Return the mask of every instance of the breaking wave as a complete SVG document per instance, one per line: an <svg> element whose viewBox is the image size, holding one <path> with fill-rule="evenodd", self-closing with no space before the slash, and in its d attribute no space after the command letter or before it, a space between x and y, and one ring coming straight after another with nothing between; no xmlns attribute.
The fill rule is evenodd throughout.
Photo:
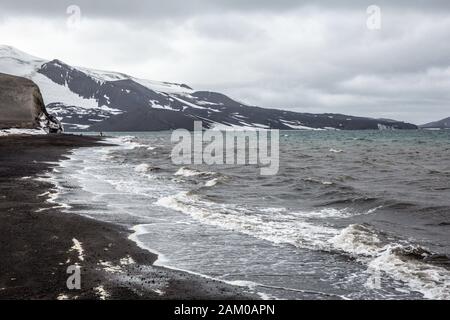
<svg viewBox="0 0 450 320"><path fill-rule="evenodd" d="M450 299L450 271L442 267L436 266L424 261L431 253L426 249L405 244L390 242L382 235L368 225L354 224L342 229L315 223L308 218L347 217L345 210L327 209L311 212L289 212L283 208L247 208L235 205L214 203L206 200L191 192L183 192L159 199L155 204L182 212L205 224L236 231L268 241L279 244L288 244L301 248L334 252L350 256L367 266L367 272L372 275L388 276L396 280L404 282L412 291L420 292L427 299ZM421 252L421 256L413 256L414 252Z"/></svg>
<svg viewBox="0 0 450 320"><path fill-rule="evenodd" d="M173 175L178 176L188 177L205 176L212 176L216 174L215 172L205 172L197 170L184 167L182 167Z"/></svg>
<svg viewBox="0 0 450 320"><path fill-rule="evenodd" d="M300 143L292 142L293 152L285 148L285 156L289 161L275 178L255 176L251 166L230 168L213 167L209 170L189 167L177 167L170 162L170 144L155 139L126 136L108 140L121 146L100 148L96 154L80 149L70 168L57 168L64 172L73 168L74 181L82 184L85 191L91 192L101 208L106 204L109 212L103 213L98 208L98 217L111 219L113 210L133 223L152 224L137 234L134 240L151 246L153 240L144 235L159 231L163 239L174 239L175 235L184 241L188 227L172 226L182 218L186 226L192 225L192 230L203 229L215 235L218 228L228 231L218 232L219 237L231 234L229 241L225 239L227 253L233 250L235 242L244 239L252 243L265 243L258 251L259 256L247 263L251 266L265 266L258 259L262 257L277 266L272 270L282 273L290 268L297 274L298 262L305 266L312 262L305 272L314 272L322 278L331 275L327 282L357 298L417 298L419 294L428 299L450 299L450 260L445 254L438 255L426 246L438 251L441 244L439 236L445 237L444 227L448 226L447 205L441 201L429 207L428 198L420 199L421 194L437 197L448 188L444 180L430 180L428 170L422 179L405 177L392 155L399 156L394 146L389 157L375 148L373 152L366 148L367 144L362 142L361 150L349 144L337 143L331 147L318 144L308 150ZM397 224L411 225L409 217L419 215L428 219L421 227L439 233L437 241L405 240L414 238L414 233L393 230ZM198 233L191 233L198 245L199 255L211 251L209 240L195 238ZM158 248L173 259L172 240ZM398 194L399 186L410 188L412 197ZM74 203L75 210L89 198L68 202L66 209L71 210L69 204ZM314 258L299 256L289 261L292 251L306 253ZM249 274L230 277L237 281L249 279ZM71 188L63 195L63 199L77 195ZM449 172L448 167L435 165L438 172ZM58 206L60 200L50 195L50 202ZM158 231L153 224L166 220ZM231 267L220 274L236 271ZM325 155L329 151L343 156ZM390 231L389 235L382 233L381 229ZM402 160L405 166L410 156ZM384 229L384 221L391 225ZM211 266L212 274L218 270ZM120 202L121 197L130 201ZM423 166L428 167L428 158ZM271 285L278 283L279 277Z"/></svg>
<svg viewBox="0 0 450 320"><path fill-rule="evenodd" d="M258 238L276 243L286 243L298 246L313 248L326 244L325 240L330 237L338 234L338 230L331 228L296 219L292 219L289 215L274 215L268 213L283 209L277 208L261 208L251 209L236 205L214 203L200 199L200 197L190 192L181 192L175 195L161 198L155 204L185 213L198 220L203 223L231 230L235 230ZM254 213L259 211L259 215Z"/></svg>
<svg viewBox="0 0 450 320"><path fill-rule="evenodd" d="M354 224L349 226L341 231L341 233L328 241L334 249L339 250L352 256L368 266L368 272L374 276L383 277L384 274L392 278L403 282L408 285L412 291L420 292L426 299L450 299L450 271L442 267L431 264L424 261L431 253L425 248L408 244L392 243L387 243L380 238L376 231L367 226Z"/></svg>

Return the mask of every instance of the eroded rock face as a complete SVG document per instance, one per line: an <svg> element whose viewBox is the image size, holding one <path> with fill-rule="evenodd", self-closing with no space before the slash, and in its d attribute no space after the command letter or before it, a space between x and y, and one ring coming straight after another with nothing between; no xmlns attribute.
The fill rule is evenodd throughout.
<svg viewBox="0 0 450 320"><path fill-rule="evenodd" d="M43 99L38 86L32 81L28 79L0 73L0 129L13 128L35 129L43 127L49 131L55 132L62 131L62 128L58 121L47 113Z"/></svg>

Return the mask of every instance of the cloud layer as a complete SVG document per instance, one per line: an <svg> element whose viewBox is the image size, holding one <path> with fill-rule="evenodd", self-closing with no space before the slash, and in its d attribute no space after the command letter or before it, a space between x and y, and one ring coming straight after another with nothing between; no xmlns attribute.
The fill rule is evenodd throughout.
<svg viewBox="0 0 450 320"><path fill-rule="evenodd" d="M59 58L71 64L119 71L146 78L187 83L199 89L220 91L249 104L308 112L336 112L357 115L399 119L419 123L450 117L450 2L446 1L396 1L394 6L387 1L377 1L381 11L381 30L369 30L366 25L368 4L358 1L321 1L320 3L292 1L199 1L119 1L76 1L82 13L81 22L74 28L67 28L67 6L74 3L67 1L41 1L30 6L26 1L18 0L0 5L0 38L2 42L43 58Z"/></svg>

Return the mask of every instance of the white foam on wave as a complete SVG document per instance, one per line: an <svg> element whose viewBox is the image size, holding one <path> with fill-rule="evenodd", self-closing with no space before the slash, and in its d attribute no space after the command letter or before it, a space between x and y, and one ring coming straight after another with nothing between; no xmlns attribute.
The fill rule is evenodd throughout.
<svg viewBox="0 0 450 320"><path fill-rule="evenodd" d="M265 213L283 215L284 218L290 218L295 219L302 218L310 220L322 219L329 218L347 218L354 215L351 211L345 208L344 209L326 208L320 210L306 211L300 211L290 210L286 208L282 207L272 207L267 208L255 208L256 211Z"/></svg>
<svg viewBox="0 0 450 320"><path fill-rule="evenodd" d="M449 299L450 285L450 274L446 269L432 265L420 260L406 258L397 252L405 249L401 244L382 243L375 230L359 225L353 225L340 229L325 225L321 222L316 223L315 219L328 218L332 217L339 218L346 217L349 213L344 210L327 209L311 212L300 212L290 211L284 208L254 208L248 209L235 205L214 203L201 198L188 192L182 192L174 195L162 197L155 204L185 213L202 223L239 232L276 243L287 243L298 247L316 250L338 251L353 256L359 261L367 266L369 273L381 273L406 284L413 291L422 293L425 298L434 299ZM157 264L166 267L168 263L164 256L152 249L147 247L138 239L144 234L150 233L147 224L133 227L134 233L129 237L141 247L159 255ZM112 182L118 191L139 194L148 195L148 187L137 188L136 183L128 181L117 180ZM178 175L196 176L201 175L209 176L215 174L186 168L180 168ZM48 201L60 206L69 206L57 202L58 194L58 182L50 177L50 181L56 186ZM122 147L128 148L135 147L134 142L126 139ZM140 172L145 168L143 164L131 168L131 172ZM205 182L205 186L210 186L218 182L214 179ZM111 150L116 147L108 147L101 150ZM58 172L52 172L49 176L55 176Z"/></svg>
<svg viewBox="0 0 450 320"><path fill-rule="evenodd" d="M379 243L381 242L377 235L368 228L364 226L360 225L353 224L344 229L336 236L329 240L329 243L336 249L350 254L356 256L376 256Z"/></svg>
<svg viewBox="0 0 450 320"><path fill-rule="evenodd" d="M401 244L393 243L383 244L377 235L375 231L368 227L360 225L351 225L341 231L339 234L328 241L335 249L342 251L356 258L361 262L368 266L368 272L375 276L382 276L383 273L396 280L403 282L413 291L421 293L425 299L450 299L450 271L444 268L426 263L419 259L410 258L401 255L410 251L411 249Z"/></svg>
<svg viewBox="0 0 450 320"><path fill-rule="evenodd" d="M333 236L337 235L339 231L333 228L315 224L297 219L291 219L284 215L273 215L261 214L257 215L251 210L239 206L219 204L203 200L198 197L187 192L182 192L171 196L160 198L155 204L185 213L197 220L203 223L231 230L235 230L258 238L276 243L284 243L291 244L295 246L313 248L322 247L327 245L326 240Z"/></svg>
<svg viewBox="0 0 450 320"><path fill-rule="evenodd" d="M336 218L347 218L352 216L355 214L350 211L346 209L324 208L325 209L310 211L302 211L296 212L298 211L287 213L293 216L301 217L311 219L315 219Z"/></svg>
<svg viewBox="0 0 450 320"><path fill-rule="evenodd" d="M210 276L200 273L185 269L179 268L172 266L169 260L164 255L153 248L151 248L144 243L140 238L142 236L149 233L146 227L153 227L153 224L143 224L141 225L137 225L131 228L132 233L129 237L129 239L137 244L140 248L148 251L158 256L157 260L155 261L153 265L176 271L182 272L197 276L202 278L219 282L234 286L245 287L252 291L253 291L258 287L264 287L264 285L259 283L249 281L241 280L226 280ZM275 297L262 292L256 292L263 300L265 296L265 298L270 299L278 299Z"/></svg>
<svg viewBox="0 0 450 320"><path fill-rule="evenodd" d="M214 179L209 180L205 183L205 187L212 187L217 185L219 181L219 179L218 178L214 178Z"/></svg>
<svg viewBox="0 0 450 320"><path fill-rule="evenodd" d="M38 196L41 197L47 197L46 202L53 206L46 208L41 208L36 210L37 213L47 211L51 209L69 209L73 207L67 203L59 202L58 200L62 191L62 188L55 176L60 172L57 170L53 170L48 172L44 175L39 176L34 178L34 180L48 183L52 185L49 191Z"/></svg>
<svg viewBox="0 0 450 320"><path fill-rule="evenodd" d="M240 280L234 281L227 281L227 283L237 286L243 287L247 287L251 290L255 290L257 287L266 288L285 291L289 291L307 294L311 295L315 295L331 297L340 299L344 300L348 300L348 298L342 295L311 290L298 289L280 286L275 286L262 284L250 281ZM257 292L255 293L263 299L261 300L268 300L279 299L274 296L261 292Z"/></svg>
<svg viewBox="0 0 450 320"><path fill-rule="evenodd" d="M238 232L279 244L290 244L302 248L334 252L338 251L354 257L361 263L368 266L368 273L381 272L393 279L403 282L413 291L421 293L426 299L450 299L450 271L440 267L418 260L403 258L397 253L408 249L400 244L383 244L375 230L363 225L351 225L342 229L312 223L298 217L311 217L311 213L288 213L282 208L269 208L258 210L266 214L257 214L241 207L209 202L187 192L182 192L175 195L161 198L155 204L185 213L202 223ZM342 216L342 211L338 210L328 209L315 213L323 217ZM296 215L297 219L292 218Z"/></svg>
<svg viewBox="0 0 450 320"><path fill-rule="evenodd" d="M402 258L397 252L405 248L400 245L389 245L382 248L379 254L376 258L369 262L369 271L379 271L384 272L392 277L405 283L414 291L419 292L427 299L450 300L450 271L444 268L426 263L419 260L414 260Z"/></svg>
<svg viewBox="0 0 450 320"><path fill-rule="evenodd" d="M135 171L138 172L147 172L149 169L149 165L144 163L142 164L141 164L135 167Z"/></svg>
<svg viewBox="0 0 450 320"><path fill-rule="evenodd" d="M118 137L106 138L105 142L119 145L123 148L131 150L138 148L145 148L149 150L150 150L151 146L137 142L137 137L135 136L120 136Z"/></svg>
<svg viewBox="0 0 450 320"><path fill-rule="evenodd" d="M209 175L213 175L216 173L212 172L205 172L197 170L184 167L182 167L173 175L177 176L192 177L196 176Z"/></svg>
<svg viewBox="0 0 450 320"><path fill-rule="evenodd" d="M146 228L152 228L154 224L143 224L139 225L136 225L131 228L132 234L127 238L136 243L138 247L145 250L157 255L157 260L153 264L154 266L158 266L177 271L180 271L195 275L200 276L204 278L225 282L225 281L212 277L206 275L183 269L174 267L170 265L169 259L168 259L161 253L157 250L148 246L145 242L141 241L140 238L144 235L149 234L149 230Z"/></svg>
<svg viewBox="0 0 450 320"><path fill-rule="evenodd" d="M305 179L304 180L304 181L311 182L315 183L329 186L334 185L334 183L330 181L324 181L316 179L309 177Z"/></svg>
<svg viewBox="0 0 450 320"><path fill-rule="evenodd" d="M139 248L146 250L158 256L157 261L153 264L155 265L164 266L168 261L168 259L161 253L154 249L147 246L144 242L140 240L140 237L144 235L149 233L148 229L147 228L152 226L152 224L143 224L139 225L135 225L130 229L132 232L128 239L136 243Z"/></svg>

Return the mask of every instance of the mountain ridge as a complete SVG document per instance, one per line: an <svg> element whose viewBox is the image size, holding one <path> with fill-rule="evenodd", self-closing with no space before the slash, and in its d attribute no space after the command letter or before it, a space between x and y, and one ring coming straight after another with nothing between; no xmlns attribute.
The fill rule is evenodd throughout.
<svg viewBox="0 0 450 320"><path fill-rule="evenodd" d="M427 129L450 129L450 117L447 117L447 118L440 120L432 122L419 126L420 128Z"/></svg>
<svg viewBox="0 0 450 320"><path fill-rule="evenodd" d="M398 121L334 114L313 114L263 108L244 104L218 92L206 91L197 91L185 84L140 79L118 72L104 71L72 66L58 59L48 60L35 57L8 46L0 46L0 72L26 77L37 83L41 89L49 112L56 114L68 131L150 131L171 130L181 128L192 130L194 121L203 121L205 128L227 129L236 128L266 128L290 130L313 129L318 130L331 129L354 130L371 129L375 130L388 129L418 129L415 125Z"/></svg>

